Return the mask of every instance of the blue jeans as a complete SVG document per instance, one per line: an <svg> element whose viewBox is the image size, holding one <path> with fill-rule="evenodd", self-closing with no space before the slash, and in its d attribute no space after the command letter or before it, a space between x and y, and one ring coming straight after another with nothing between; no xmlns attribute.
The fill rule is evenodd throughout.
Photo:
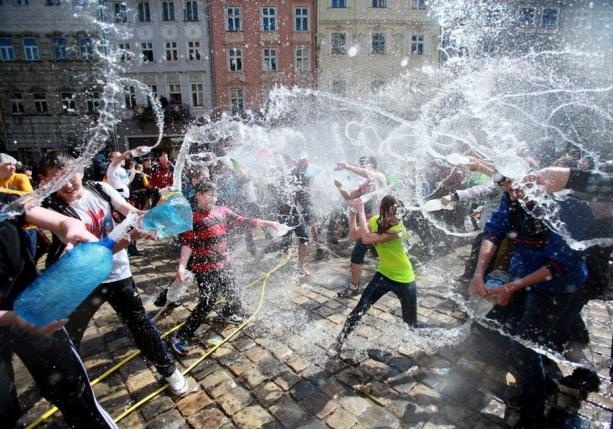
<svg viewBox="0 0 613 429"><path fill-rule="evenodd" d="M386 277L377 271L364 291L358 303L349 316L337 338L337 342L341 344L353 330L355 326L372 305L388 292L394 292L400 300L403 320L410 326L415 326L417 322L417 295L415 282L405 283L396 282Z"/></svg>

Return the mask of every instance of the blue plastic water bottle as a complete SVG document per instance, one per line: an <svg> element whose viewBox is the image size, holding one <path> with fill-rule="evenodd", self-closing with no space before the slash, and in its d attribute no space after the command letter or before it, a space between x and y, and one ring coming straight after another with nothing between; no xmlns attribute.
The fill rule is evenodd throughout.
<svg viewBox="0 0 613 429"><path fill-rule="evenodd" d="M158 238L165 238L177 235L183 232L192 230L193 226L193 216L191 206L185 197L179 192L172 192L163 203L158 205L147 212L142 221L143 229L149 231L156 230Z"/></svg>
<svg viewBox="0 0 613 429"><path fill-rule="evenodd" d="M484 287L487 290L491 290L510 282L512 279L510 275L506 272L499 270L495 270L490 273L487 277Z"/></svg>
<svg viewBox="0 0 613 429"><path fill-rule="evenodd" d="M14 309L22 319L38 327L44 326L56 320L66 319L87 297L92 291L106 279L111 271L113 262L113 247L116 242L107 237L97 242L90 242L80 243L64 255L43 273L27 288L18 296L14 304Z"/></svg>

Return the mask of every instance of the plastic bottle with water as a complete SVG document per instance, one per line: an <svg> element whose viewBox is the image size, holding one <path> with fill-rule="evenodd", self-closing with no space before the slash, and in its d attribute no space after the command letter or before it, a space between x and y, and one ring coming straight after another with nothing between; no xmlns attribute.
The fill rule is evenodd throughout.
<svg viewBox="0 0 613 429"><path fill-rule="evenodd" d="M186 271L185 275L185 279L182 283L176 280L172 282L168 288L167 299L171 302L175 303L184 298L188 295L189 290L194 286L195 280L194 274L190 271Z"/></svg>
<svg viewBox="0 0 613 429"><path fill-rule="evenodd" d="M145 231L156 231L157 238L166 238L177 235L183 232L192 230L193 226L193 214L190 204L181 192L170 192L161 203L147 212L142 219L142 226Z"/></svg>
<svg viewBox="0 0 613 429"><path fill-rule="evenodd" d="M128 228L136 221L136 215L132 213L106 237L96 242L87 242L78 244L46 270L16 298L14 308L20 318L38 327L43 327L54 321L65 319L86 299L89 294L105 280L111 271L113 262L113 247L117 240L127 233Z"/></svg>
<svg viewBox="0 0 613 429"><path fill-rule="evenodd" d="M148 146L140 146L136 148L131 150L130 153L132 157L137 158L135 157L140 157L148 154L151 152L152 148Z"/></svg>
<svg viewBox="0 0 613 429"><path fill-rule="evenodd" d="M484 318L495 305L495 300L491 299L486 299L476 296L472 296L469 301L469 307L472 311L474 316L478 318ZM488 274L484 284L484 288L489 291L505 284L512 280L511 276L506 272L499 270L495 270Z"/></svg>
<svg viewBox="0 0 613 429"><path fill-rule="evenodd" d="M506 272L499 270L494 270L486 276L486 281L484 284L484 288L489 291L510 282L512 279L510 275Z"/></svg>

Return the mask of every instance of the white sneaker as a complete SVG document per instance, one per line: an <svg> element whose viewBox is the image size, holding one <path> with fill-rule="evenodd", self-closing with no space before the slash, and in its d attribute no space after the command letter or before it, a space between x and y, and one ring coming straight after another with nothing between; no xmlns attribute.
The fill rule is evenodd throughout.
<svg viewBox="0 0 613 429"><path fill-rule="evenodd" d="M188 389L188 383L186 379L179 369L177 367L171 376L164 378L169 383L169 387L172 394L177 396L181 396L187 393Z"/></svg>

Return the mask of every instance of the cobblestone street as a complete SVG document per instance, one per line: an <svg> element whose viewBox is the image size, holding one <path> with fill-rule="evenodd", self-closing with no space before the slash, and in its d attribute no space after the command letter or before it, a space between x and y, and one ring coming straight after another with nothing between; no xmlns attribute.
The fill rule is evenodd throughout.
<svg viewBox="0 0 613 429"><path fill-rule="evenodd" d="M246 312L255 316L243 329L233 325L206 324L197 331L189 356L178 360L185 369L204 357L187 375L192 390L186 397L174 398L165 390L119 420L121 428L325 428L505 428L505 401L514 394L513 379L499 353L475 328L463 309L457 291L464 287L452 280L460 276L468 249L465 245L422 265L413 258L417 274L419 317L432 327L417 331L408 329L402 322L398 300L392 295L384 297L367 313L348 340L339 359L329 357L326 351L359 298L341 299L336 294L348 283L349 258L327 254L323 261L309 263L313 275L299 280L295 266L295 253L267 256L257 268L241 243L236 243L235 268ZM136 350L132 339L107 303L98 312L83 338L81 352L92 381ZM137 356L93 387L103 406L115 417L162 386L156 370ZM178 256L170 242L147 242L140 245L147 256L132 259L133 273L151 317L160 310L152 304L157 295L173 278ZM613 401L608 366L600 369L600 389L581 401L575 390L563 388L551 397L555 412L577 409L585 427L604 428L610 424ZM591 345L585 353L591 361L602 361L610 357L612 305L599 301L591 301L586 319L591 335ZM30 423L50 407L39 397L27 373L18 362L16 377L22 403L30 409L21 421ZM184 320L196 303L190 298L175 307L170 307L156 320L162 332L168 331ZM363 281L370 279L375 261L368 257ZM39 427L63 427L60 419L53 418ZM572 367L561 365L563 376L572 373ZM513 419L515 413L507 411L508 419Z"/></svg>

